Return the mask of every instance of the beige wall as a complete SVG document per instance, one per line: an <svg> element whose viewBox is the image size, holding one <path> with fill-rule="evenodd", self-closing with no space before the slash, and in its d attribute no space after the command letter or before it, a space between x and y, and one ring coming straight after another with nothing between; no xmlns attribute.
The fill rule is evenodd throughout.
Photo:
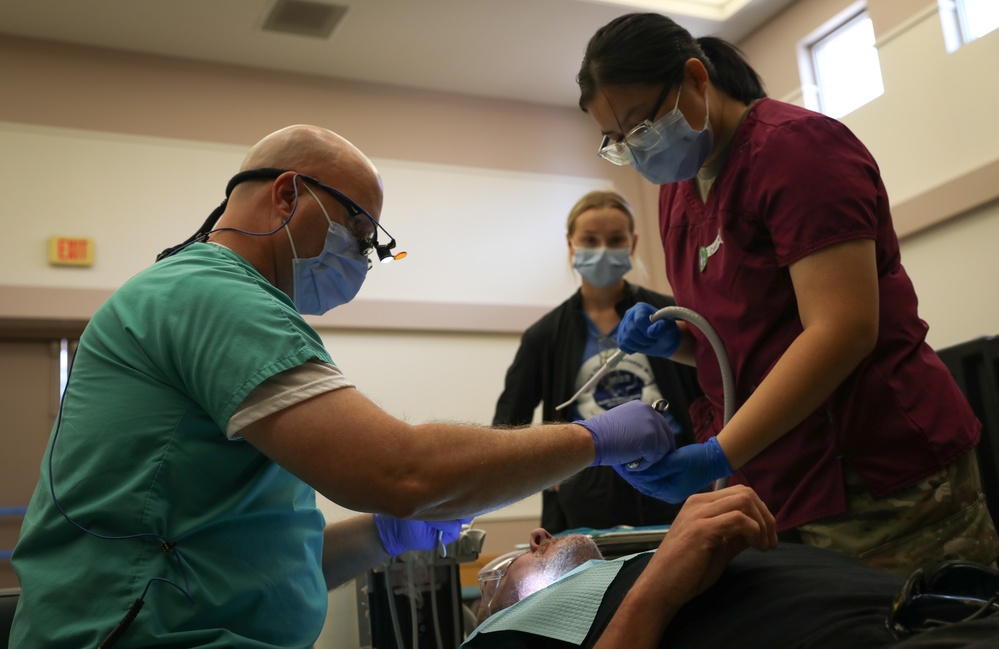
<svg viewBox="0 0 999 649"><path fill-rule="evenodd" d="M999 32L993 32L951 54L945 50L936 0L870 0L866 3L874 26L886 94L841 119L863 141L877 158L893 205L893 216L901 241L903 263L913 279L920 298L920 315L930 324L929 343L938 349L995 332L999 329L999 303L987 297L999 293L999 262L992 245L999 222L999 131L993 111L999 100L999 87L992 82L999 57ZM739 45L764 79L771 97L801 104L802 94L797 62L797 45L839 13L856 4L849 0L799 0Z"/></svg>
<svg viewBox="0 0 999 649"><path fill-rule="evenodd" d="M669 288L660 272L662 255L654 217L655 203L645 204L647 182L626 170L608 165L595 155L596 132L587 117L576 108L562 108L401 90L374 85L129 54L0 36L0 87L12 89L0 105L0 121L4 122L247 147L266 133L291 123L318 123L344 134L373 158L532 173L606 178L644 215L638 255L652 272L631 277L661 291ZM22 294L3 294L1 316L23 317L41 305L23 308ZM524 313L508 330L520 329L540 312ZM474 240L475 206L469 206L470 239ZM0 280L0 290L18 284L13 276ZM171 224L174 231L188 233L192 225ZM163 178L164 183L181 183L183 179ZM551 252L564 256L564 247ZM386 204L393 199L388 186ZM478 320L493 318L493 312Z"/></svg>

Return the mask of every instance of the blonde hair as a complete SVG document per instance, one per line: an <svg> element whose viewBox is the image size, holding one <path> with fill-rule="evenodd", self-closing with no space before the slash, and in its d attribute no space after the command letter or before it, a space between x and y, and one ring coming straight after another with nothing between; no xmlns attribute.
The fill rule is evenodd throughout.
<svg viewBox="0 0 999 649"><path fill-rule="evenodd" d="M634 234L635 228L635 218L631 207L625 199L614 191L596 190L588 193L579 199L570 211L566 225L568 235L572 237L576 220L582 214L592 209L605 208L613 208L619 210L628 217L630 234Z"/></svg>

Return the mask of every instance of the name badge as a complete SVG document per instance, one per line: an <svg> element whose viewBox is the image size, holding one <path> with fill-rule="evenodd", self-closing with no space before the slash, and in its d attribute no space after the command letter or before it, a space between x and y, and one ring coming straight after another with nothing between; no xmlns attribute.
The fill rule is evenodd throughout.
<svg viewBox="0 0 999 649"><path fill-rule="evenodd" d="M700 246L698 253L698 260L699 270L703 273L706 269L709 258L717 252L722 242L721 234L719 229L716 239L708 247Z"/></svg>

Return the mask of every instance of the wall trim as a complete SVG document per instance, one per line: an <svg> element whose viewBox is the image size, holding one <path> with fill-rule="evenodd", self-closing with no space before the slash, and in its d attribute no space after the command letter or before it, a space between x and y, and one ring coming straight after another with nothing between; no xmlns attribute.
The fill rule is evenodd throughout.
<svg viewBox="0 0 999 649"><path fill-rule="evenodd" d="M322 316L307 316L306 320L317 329L361 329L369 331L404 331L520 334L549 311L554 305L531 306L495 304L466 304L435 302L413 302L358 299ZM108 289L42 287L0 285L0 335L20 335L40 328L81 329L114 290Z"/></svg>
<svg viewBox="0 0 999 649"><path fill-rule="evenodd" d="M875 48L879 50L884 46L893 40L914 28L923 22L935 16L939 15L940 9L937 2L933 2L917 12L903 22L889 30L878 38L875 43Z"/></svg>
<svg viewBox="0 0 999 649"><path fill-rule="evenodd" d="M901 239L953 218L960 216L999 198L999 188L996 184L996 180L999 176L999 158L975 170L962 174L954 179L930 189L892 206L893 221L897 235Z"/></svg>

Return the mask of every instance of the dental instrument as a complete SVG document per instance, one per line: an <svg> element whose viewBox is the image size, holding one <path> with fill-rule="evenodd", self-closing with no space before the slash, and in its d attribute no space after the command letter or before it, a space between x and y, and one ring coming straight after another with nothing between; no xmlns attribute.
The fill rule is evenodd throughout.
<svg viewBox="0 0 999 649"><path fill-rule="evenodd" d="M678 306L667 306L650 315L650 324L666 318L672 318L686 321L695 326L705 335L712 347L719 365L723 385L724 403L724 411L723 425L727 425L734 413L734 381L728 357L720 337L704 317L690 309ZM568 401L558 406L555 410L560 410L572 404L584 393L591 388L605 376L627 355L619 349L605 363ZM727 477L715 481L714 486L715 490L727 487ZM637 463L630 463L628 468L637 467Z"/></svg>
<svg viewBox="0 0 999 649"><path fill-rule="evenodd" d="M619 348L597 371L569 400L556 407L556 411L561 410L575 402L580 396L592 388L612 370L627 354L621 350Z"/></svg>

